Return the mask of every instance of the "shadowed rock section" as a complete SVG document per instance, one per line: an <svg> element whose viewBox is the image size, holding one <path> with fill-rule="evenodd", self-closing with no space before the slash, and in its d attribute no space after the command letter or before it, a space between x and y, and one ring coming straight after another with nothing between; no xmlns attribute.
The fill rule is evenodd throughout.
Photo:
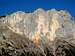
<svg viewBox="0 0 75 56"><path fill-rule="evenodd" d="M72 19L72 16L66 11L62 10L58 11L54 9L53 9L46 11L40 8L41 9L38 9L32 13L27 13L20 11L13 13L10 15L8 15L4 17L5 16L1 17L0 18L0 40L1 38L0 43L0 56L75 56L75 52L74 54L75 50L75 23Z"/></svg>

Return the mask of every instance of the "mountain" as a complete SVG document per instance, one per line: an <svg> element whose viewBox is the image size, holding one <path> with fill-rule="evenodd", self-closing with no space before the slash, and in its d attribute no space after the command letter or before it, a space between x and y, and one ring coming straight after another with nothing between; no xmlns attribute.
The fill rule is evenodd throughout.
<svg viewBox="0 0 75 56"><path fill-rule="evenodd" d="M55 9L53 9L46 11L40 8L31 13L27 13L20 11L18 11L6 16L0 17L0 39L2 40L0 40L2 47L0 48L1 50L0 55L3 56L1 55L21 56L27 55L28 56L62 56L60 55L65 56L74 56L75 54L74 55L75 47L75 23L72 16L71 17L70 13L64 10L59 10L59 11ZM10 49L13 49L14 50L13 53L12 53ZM5 51L10 50L7 52ZM4 52L1 51L5 50L4 51ZM23 50L22 51L22 52L19 51ZM19 53L14 53L17 52ZM10 53L12 54L9 54Z"/></svg>

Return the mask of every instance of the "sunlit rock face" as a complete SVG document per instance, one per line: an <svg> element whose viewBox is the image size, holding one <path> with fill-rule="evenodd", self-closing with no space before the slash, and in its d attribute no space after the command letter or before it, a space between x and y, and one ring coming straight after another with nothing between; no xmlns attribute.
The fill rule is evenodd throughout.
<svg viewBox="0 0 75 56"><path fill-rule="evenodd" d="M70 37L72 35L75 39L75 34L74 36L75 30L75 24L73 20L72 21L72 16L67 12L63 10L58 11L54 9L53 9L46 11L42 9L38 9L32 13L27 13L20 11L13 13L12 14L7 16L3 19L6 19L4 20L4 24L6 24L6 25L11 31L16 33L19 34L27 36L29 39L33 41L36 45L40 45L41 43L46 44L46 43L54 41L56 38L62 38L67 39L69 35Z"/></svg>

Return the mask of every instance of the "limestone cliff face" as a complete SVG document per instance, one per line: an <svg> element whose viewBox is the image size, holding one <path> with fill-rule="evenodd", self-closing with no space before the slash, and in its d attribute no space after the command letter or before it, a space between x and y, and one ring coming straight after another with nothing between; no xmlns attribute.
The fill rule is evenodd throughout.
<svg viewBox="0 0 75 56"><path fill-rule="evenodd" d="M54 9L53 9L46 11L42 9L38 9L32 13L27 13L20 11L10 14L12 15L7 15L4 19L3 17L4 21L3 23L8 27L6 28L8 28L13 32L14 32L18 34L27 36L29 39L33 41L36 45L40 45L42 41L43 44L54 41L56 38L61 38L68 39L68 37L72 35L73 37L71 38L75 38L75 33L74 35L75 31L75 24L73 20L72 21L72 16L67 12L63 10L58 11Z"/></svg>

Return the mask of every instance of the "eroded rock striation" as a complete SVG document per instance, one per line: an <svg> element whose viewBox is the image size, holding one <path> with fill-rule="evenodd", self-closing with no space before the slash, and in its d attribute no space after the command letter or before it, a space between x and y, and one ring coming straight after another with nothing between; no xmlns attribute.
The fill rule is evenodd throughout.
<svg viewBox="0 0 75 56"><path fill-rule="evenodd" d="M53 56L51 55L56 56L72 56L72 55L74 56L75 46L75 23L72 18L72 17L69 13L69 12L62 10L58 11L54 9L53 9L46 11L40 8L41 9L38 9L32 13L27 13L20 11L16 12L6 16L7 17L0 17L0 39L3 39L1 40L0 40L2 45L4 46L0 48L3 48L0 50L4 50L4 52L6 52L7 48L8 49L12 49L14 50L13 53L13 55L11 51L10 50L11 54L10 55L8 50L8 52L7 52L9 54L6 54L6 53L1 53L0 55L6 55L4 54L8 55L17 56L24 56L22 55L27 56L25 55L30 56ZM15 53L15 52L19 53L19 55ZM71 54L66 54L69 52ZM22 50L22 53L19 51ZM9 46L7 45L8 43L9 45ZM30 54L28 54L29 51ZM26 52L27 50L28 52Z"/></svg>

